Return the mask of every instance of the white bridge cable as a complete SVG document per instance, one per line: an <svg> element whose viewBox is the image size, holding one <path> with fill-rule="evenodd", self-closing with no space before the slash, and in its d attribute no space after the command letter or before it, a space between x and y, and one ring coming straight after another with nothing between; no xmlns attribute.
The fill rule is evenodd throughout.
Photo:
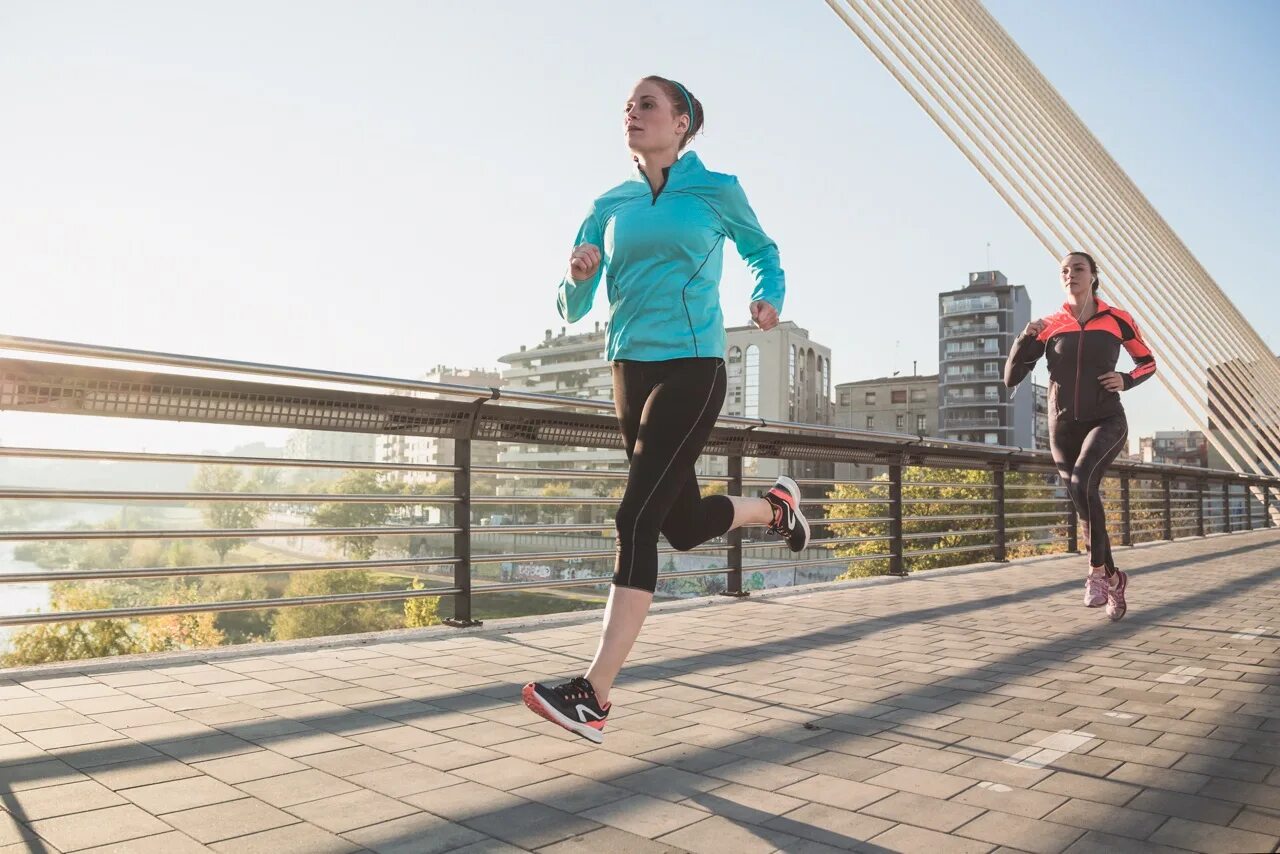
<svg viewBox="0 0 1280 854"><path fill-rule="evenodd" d="M1280 365L1251 326L1059 95L976 0L923 0L909 4L887 0L826 0L831 8L927 113L1055 259L1071 249L1088 249L1102 261L1104 287L1133 308L1158 357L1160 381L1234 470L1280 473ZM1223 429L1209 431L1206 417Z"/></svg>
<svg viewBox="0 0 1280 854"><path fill-rule="evenodd" d="M984 117L988 123L1000 123L991 116L999 110L991 104L992 98L1008 104L1010 91L1020 96L1014 100L1013 113L1018 119L1009 125L1037 165L1039 173L1050 176L1063 174L1073 191L1075 207L1083 207L1095 221L1103 218L1094 207L1092 199L1101 194L1109 211L1114 209L1105 201L1114 195L1106 181L1100 179L1093 195L1081 189L1075 173L1092 171L1092 164L1082 167L1077 154L1068 150L1064 155L1074 161L1073 166L1063 166L1064 151L1056 149L1045 150L1033 134L1040 134L1043 139L1056 140L1063 136L1064 130L1046 124L1047 118L1033 114L1029 120L1023 105L1028 97L1006 78L989 85L996 69L989 63L973 63L974 72L984 77L986 92L957 58L953 38L955 30L944 25L940 31L945 43L942 49L959 69L969 88L985 102ZM1146 253L1134 258L1142 273L1131 273L1132 277L1141 279L1149 296L1166 315L1173 313L1163 292L1150 284L1160 279ZM1217 350L1224 383L1239 392L1242 387L1249 385L1249 379L1239 374L1237 352ZM1175 321L1170 328L1193 359L1203 351L1212 351L1222 336L1233 337L1235 332L1218 327L1217 334L1203 335L1202 347L1187 346L1179 331L1181 321ZM1123 211L1112 221L1115 229L1134 242L1141 242L1129 226L1129 220L1143 215L1141 211L1132 212L1126 217ZM972 55L993 56L989 45L975 43L972 33L964 33L966 45L959 50L961 54L966 48ZM1211 312L1199 292L1191 292L1183 303L1204 312ZM1273 447L1280 446L1280 435L1270 426L1274 421L1263 420L1262 427L1276 443ZM928 39L930 34L911 10L911 6L906 6L907 15L916 22L918 32ZM1197 285L1184 270L1177 270L1186 285L1192 287ZM1107 245L1097 235L1089 238L1091 247ZM1160 261L1165 270L1178 265L1168 259ZM1235 415L1227 409L1225 418L1242 421L1242 416ZM1044 162L1046 155L1055 161L1056 170ZM1211 366L1207 362L1203 365L1196 364L1198 369L1206 369ZM1196 382L1192 391L1205 391ZM959 22L953 16L948 21L953 26ZM1020 124L1034 125L1025 132ZM1261 458L1274 461L1275 453ZM1127 253L1122 251L1115 256L1124 259ZM1266 392L1272 389L1265 385L1258 390ZM1208 320L1222 322L1210 314ZM932 46L936 49L936 40L930 39ZM1117 203L1123 205L1126 200L1122 199ZM936 3L928 6L936 9Z"/></svg>

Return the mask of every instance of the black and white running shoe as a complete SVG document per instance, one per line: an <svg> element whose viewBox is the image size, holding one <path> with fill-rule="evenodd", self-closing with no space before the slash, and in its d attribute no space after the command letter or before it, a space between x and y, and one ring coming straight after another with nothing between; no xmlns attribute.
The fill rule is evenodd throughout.
<svg viewBox="0 0 1280 854"><path fill-rule="evenodd" d="M774 507L774 518L768 527L767 531L782 537L793 552L800 552L807 546L810 536L809 524L800 508L801 502L800 488L792 478L781 475L764 497Z"/></svg>
<svg viewBox="0 0 1280 854"><path fill-rule="evenodd" d="M568 682L555 686L547 686L536 682L527 684L522 691L523 701L528 708L550 721L597 744L603 742L603 731L611 704L601 706L589 681L583 677L578 677Z"/></svg>

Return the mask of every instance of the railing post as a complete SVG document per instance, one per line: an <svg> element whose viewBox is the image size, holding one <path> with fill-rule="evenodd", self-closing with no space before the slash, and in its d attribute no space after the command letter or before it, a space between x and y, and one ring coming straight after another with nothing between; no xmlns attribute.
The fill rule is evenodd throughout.
<svg viewBox="0 0 1280 854"><path fill-rule="evenodd" d="M1252 492L1247 483L1242 488L1243 498L1243 503L1245 512L1244 516L1245 520L1245 529L1250 532L1254 529L1252 509Z"/></svg>
<svg viewBox="0 0 1280 854"><path fill-rule="evenodd" d="M902 471L903 467L901 463L889 465L889 481L890 519L889 528L891 553L890 553L889 575L906 576L904 554L903 535Z"/></svg>
<svg viewBox="0 0 1280 854"><path fill-rule="evenodd" d="M1200 538L1206 536L1205 517L1204 510L1205 482L1200 479L1196 479L1196 486L1197 534Z"/></svg>
<svg viewBox="0 0 1280 854"><path fill-rule="evenodd" d="M1007 562L1006 522L1005 518L1006 506L1006 475L1004 467L1000 466L993 471L995 528L995 560L999 562Z"/></svg>
<svg viewBox="0 0 1280 854"><path fill-rule="evenodd" d="M1224 517L1224 533L1232 533L1232 523L1230 515L1230 482L1224 478L1222 489L1222 494Z"/></svg>
<svg viewBox="0 0 1280 854"><path fill-rule="evenodd" d="M454 476L454 492L458 499L454 513L454 525L458 530L454 537L454 556L458 558L454 571L454 585L460 592L454 595L454 612L452 617L444 622L451 626L461 628L479 626L480 622L472 618L471 575L471 529L472 509L471 502L472 480L471 476L472 460L471 438L456 438L454 442L454 464L460 468Z"/></svg>
<svg viewBox="0 0 1280 854"><path fill-rule="evenodd" d="M1264 484L1262 488L1263 494L1263 511L1264 527L1269 528L1273 527L1273 523L1271 518L1270 505L1270 486Z"/></svg>
<svg viewBox="0 0 1280 854"><path fill-rule="evenodd" d="M727 556L728 568L726 589L721 595L740 598L750 595L742 587L743 576L742 571L743 563L742 528L736 528L727 534L728 544ZM730 453L727 458L727 471L728 475L727 494L731 496L741 496L743 487L742 480L743 460L739 453Z"/></svg>
<svg viewBox="0 0 1280 854"><path fill-rule="evenodd" d="M1132 546L1132 515L1130 479L1127 473L1122 473L1120 477L1121 493L1121 543L1125 546Z"/></svg>
<svg viewBox="0 0 1280 854"><path fill-rule="evenodd" d="M1171 541L1174 540L1172 520L1172 490L1171 477L1168 473L1162 476L1163 520L1163 539Z"/></svg>
<svg viewBox="0 0 1280 854"><path fill-rule="evenodd" d="M1067 551L1071 553L1079 553L1079 523L1078 514L1074 502L1069 499L1068 524L1068 534Z"/></svg>

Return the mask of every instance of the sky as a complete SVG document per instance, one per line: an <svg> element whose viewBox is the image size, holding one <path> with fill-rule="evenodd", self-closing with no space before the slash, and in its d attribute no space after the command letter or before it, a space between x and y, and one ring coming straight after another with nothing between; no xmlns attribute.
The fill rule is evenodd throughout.
<svg viewBox="0 0 1280 854"><path fill-rule="evenodd" d="M968 272L996 268L1028 289L1038 314L1060 303L1055 263L971 166L821 0L654 0L641 6L596 0L429 2L59 2L8 0L0 10L0 333L412 378L437 365L497 368L499 357L564 326L553 305L574 232L593 198L625 176L630 162L621 131L622 104L634 80L651 72L679 79L706 105L706 133L692 145L710 168L739 176L761 221L780 246L789 286L784 314L832 349L834 383L937 366L937 292L964 286ZM1280 276L1280 177L1273 157L1280 131L1280 5L1266 0L989 0L987 7L1052 82L1274 349L1280 344L1280 316L1269 293ZM222 450L266 435L202 427L0 413L0 443ZM1191 425L1166 390L1149 382L1129 407L1132 436ZM743 265L729 251L721 294L728 324L746 323L750 283ZM578 329L608 318L603 298Z"/></svg>

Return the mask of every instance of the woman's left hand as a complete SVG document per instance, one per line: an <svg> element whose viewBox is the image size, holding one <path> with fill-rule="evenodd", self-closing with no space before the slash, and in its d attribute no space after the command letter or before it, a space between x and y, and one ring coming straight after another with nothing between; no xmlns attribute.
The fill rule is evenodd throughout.
<svg viewBox="0 0 1280 854"><path fill-rule="evenodd" d="M775 308L768 302L764 300L758 300L751 303L750 309L753 324L763 331L767 331L778 325L778 314Z"/></svg>
<svg viewBox="0 0 1280 854"><path fill-rule="evenodd" d="M1099 375L1099 381L1103 388L1112 392L1119 392L1124 390L1124 380L1122 375L1113 371Z"/></svg>

